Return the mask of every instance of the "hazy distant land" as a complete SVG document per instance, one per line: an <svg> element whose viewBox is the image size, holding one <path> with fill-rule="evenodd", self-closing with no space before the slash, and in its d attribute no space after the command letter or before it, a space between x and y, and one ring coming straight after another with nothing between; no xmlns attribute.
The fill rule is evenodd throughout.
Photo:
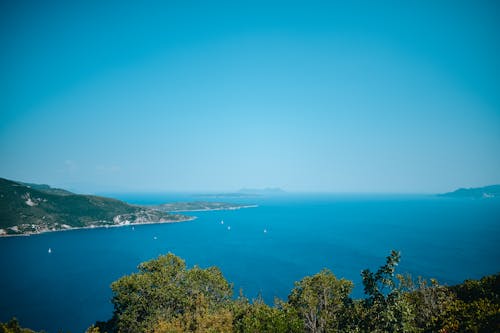
<svg viewBox="0 0 500 333"><path fill-rule="evenodd" d="M270 196L282 195L288 193L280 188L264 188L260 189L254 188L243 188L236 192L211 193L199 194L198 197L211 198L240 198Z"/></svg>
<svg viewBox="0 0 500 333"><path fill-rule="evenodd" d="M500 185L492 185L488 186L475 188L461 188L451 192L440 194L438 195L444 197L463 198L500 198Z"/></svg>
<svg viewBox="0 0 500 333"><path fill-rule="evenodd" d="M75 194L69 191L44 185L19 182L0 178L0 236L37 234L43 232L69 230L79 228L111 227L151 223L169 223L193 220L195 217L178 213L212 210L231 210L255 207L257 205L245 205L232 203L203 201L167 203L149 206L132 205L119 200L99 196ZM437 196L456 198L500 198L500 184L476 188L463 188L447 193L440 194ZM268 188L264 189L243 189L238 192L200 195L200 197L253 197L271 195L279 195L287 192L277 188Z"/></svg>
<svg viewBox="0 0 500 333"><path fill-rule="evenodd" d="M252 207L254 206L224 203L220 202L194 202L170 203L154 206L147 206L131 205L119 200L98 196L77 194L61 189L53 188L48 185L33 184L18 182L0 178L0 236L27 235L53 231L59 231L83 228L112 227L152 223L169 223L189 221L196 217L173 213L182 211L221 210L228 210Z"/></svg>
<svg viewBox="0 0 500 333"><path fill-rule="evenodd" d="M150 206L151 208L166 212L191 212L196 211L219 210L233 210L245 208L250 208L257 207L257 205L243 205L231 203L219 202L196 201L194 202L180 202L168 203L152 206Z"/></svg>

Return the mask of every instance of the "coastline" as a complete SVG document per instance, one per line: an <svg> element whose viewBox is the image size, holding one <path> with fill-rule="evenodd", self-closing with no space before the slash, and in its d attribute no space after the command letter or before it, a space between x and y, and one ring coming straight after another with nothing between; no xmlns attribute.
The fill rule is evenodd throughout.
<svg viewBox="0 0 500 333"><path fill-rule="evenodd" d="M15 234L10 234L0 235L0 238L5 237L5 238L10 237L26 237L39 235L47 233L60 232L72 231L77 230L96 229L101 228L112 228L132 226L140 225L157 224L167 224L182 223L192 221L197 219L196 215L185 219L179 220L163 221L141 222L124 224L102 225L97 226L73 227L64 229L50 230L46 230L38 232L31 233Z"/></svg>
<svg viewBox="0 0 500 333"><path fill-rule="evenodd" d="M33 232L17 234L0 234L0 238L15 237L26 237L44 234L46 233L70 231L103 228L111 228L131 226L153 224L162 224L181 223L193 221L199 217L193 216L188 216L184 219L165 221L138 222L136 223L127 223L107 225L102 225L96 226L96 225L81 227L75 227L53 230L45 230L38 232ZM172 211L168 212L191 212L210 211L233 210L237 210L247 208L257 208L259 205L247 205L245 206L241 206L225 208L203 209L192 210Z"/></svg>

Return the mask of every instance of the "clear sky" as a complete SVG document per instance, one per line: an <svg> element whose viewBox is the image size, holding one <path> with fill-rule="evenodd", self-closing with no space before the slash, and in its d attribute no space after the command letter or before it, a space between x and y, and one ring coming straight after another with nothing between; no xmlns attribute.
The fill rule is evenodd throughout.
<svg viewBox="0 0 500 333"><path fill-rule="evenodd" d="M228 191L246 187L280 187L290 191L371 192L435 192L500 183L500 6L498 1L185 1L2 1L0 3L0 177L49 184L84 191Z"/></svg>

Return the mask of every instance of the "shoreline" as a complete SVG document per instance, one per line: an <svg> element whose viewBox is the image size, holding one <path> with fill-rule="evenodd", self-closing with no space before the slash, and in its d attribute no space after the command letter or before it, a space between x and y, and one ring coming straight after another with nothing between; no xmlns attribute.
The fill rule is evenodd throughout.
<svg viewBox="0 0 500 333"><path fill-rule="evenodd" d="M40 235L48 233L58 232L62 232L80 230L93 229L112 228L132 226L154 224L169 224L182 223L192 221L197 219L196 215L185 219L180 220L162 221L142 222L123 224L104 225L96 226L74 227L62 229L54 230L47 230L39 232L28 233L16 234L8 234L0 235L0 238L5 237L5 238L10 237L26 237Z"/></svg>
<svg viewBox="0 0 500 333"><path fill-rule="evenodd" d="M38 232L34 232L17 234L1 234L0 238L17 237L26 237L40 235L48 233L58 232L62 232L80 230L92 229L105 228L113 228L131 226L141 225L156 224L169 224L189 222L199 218L196 216L187 216L185 219L168 221L162 221L142 222L123 224L102 225L96 226L74 227L62 229L52 230L46 230ZM167 211L170 212L193 212L210 211L233 210L237 210L247 208L257 208L259 205L245 205L247 206L242 206L226 208L203 209L179 211Z"/></svg>

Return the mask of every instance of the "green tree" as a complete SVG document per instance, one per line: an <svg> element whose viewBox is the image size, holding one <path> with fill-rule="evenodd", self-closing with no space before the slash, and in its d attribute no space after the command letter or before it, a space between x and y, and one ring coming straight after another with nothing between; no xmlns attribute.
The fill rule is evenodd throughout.
<svg viewBox="0 0 500 333"><path fill-rule="evenodd" d="M36 333L36 332L30 329L24 328L21 327L18 320L15 318L10 319L7 323L0 323L0 333Z"/></svg>
<svg viewBox="0 0 500 333"><path fill-rule="evenodd" d="M457 298L452 305L451 309L444 319L443 332L500 332L500 274L493 275L484 277L479 280L466 280L464 283L454 286L448 288Z"/></svg>
<svg viewBox="0 0 500 333"><path fill-rule="evenodd" d="M351 302L349 295L353 287L353 282L343 279L338 280L331 271L325 269L320 272L310 277L306 277L296 283L294 288L288 298L290 305L296 310L304 325L304 330L311 333L330 332L336 332L345 326L345 320L346 308Z"/></svg>
<svg viewBox="0 0 500 333"><path fill-rule="evenodd" d="M414 324L414 316L410 303L404 295L402 283L397 283L402 280L395 277L395 270L400 260L400 252L392 250L390 255L386 259L386 264L382 266L374 273L367 269L362 271L362 279L365 293L367 297L363 302L365 310L362 323L363 329L372 332L412 332L417 330Z"/></svg>
<svg viewBox="0 0 500 333"><path fill-rule="evenodd" d="M435 278L429 281L419 278L416 282L408 275L404 277L400 276L400 279L407 290L403 295L411 307L414 319L414 325L424 332L437 332L443 328L446 318L448 318L453 305L456 300L455 295L447 287L439 285Z"/></svg>
<svg viewBox="0 0 500 333"><path fill-rule="evenodd" d="M160 320L154 327L154 333L173 333L182 332L205 333L228 333L233 332L233 326L232 328L233 319L231 311L227 308L210 309L209 303L203 294L199 294L196 298L195 302L192 304L192 308L182 314L177 316L169 321Z"/></svg>
<svg viewBox="0 0 500 333"><path fill-rule="evenodd" d="M184 261L171 253L156 259L140 264L138 273L123 277L112 284L114 312L114 317L111 321L113 331L133 333L151 331L160 322L168 322L182 318L190 318L189 314L198 309L201 301L208 312L214 312L228 303L231 299L232 287L224 278L218 268L212 267L205 269L197 268L187 269Z"/></svg>
<svg viewBox="0 0 500 333"><path fill-rule="evenodd" d="M267 305L260 297L251 303L245 297L241 296L233 303L233 311L235 318L234 331L240 333L298 333L303 331L301 322L297 314L287 303L277 300L274 307Z"/></svg>

